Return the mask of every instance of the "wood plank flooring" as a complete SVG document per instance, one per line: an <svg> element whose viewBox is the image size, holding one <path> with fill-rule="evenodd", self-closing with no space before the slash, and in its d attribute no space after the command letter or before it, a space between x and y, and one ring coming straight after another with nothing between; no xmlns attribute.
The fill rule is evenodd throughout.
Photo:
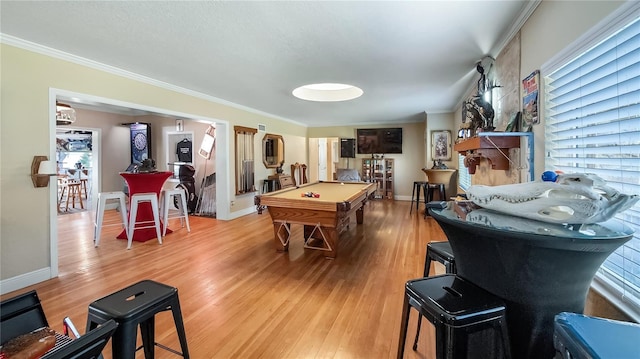
<svg viewBox="0 0 640 359"><path fill-rule="evenodd" d="M161 246L156 240L133 243L132 250L126 250L126 241L114 239L121 229L117 226L103 228L100 247L93 247L93 212L86 212L59 216L59 277L3 296L2 300L31 289L37 289L51 326L62 331L62 319L69 315L82 334L86 323L87 307L90 302L143 279L152 279L178 288L191 358L395 358L396 354L405 281L422 276L426 246L429 241L446 239L436 222L415 211L410 215L410 202L395 201L371 201L365 206L364 225L356 225L354 217L348 230L340 237L338 257L334 260L326 259L322 252L302 248L302 226L293 226L294 238L288 253L277 253L274 248L272 224L268 213L250 215L230 221L191 216L191 233L180 227L179 220L172 220L169 227L176 231L166 236ZM433 328L425 323L417 353L411 349L417 315L413 310L409 330L405 358L433 358ZM179 346L170 312L156 316L156 341L178 350ZM156 358L177 358L175 354L156 348ZM118 218L116 211L108 211L107 218ZM441 274L444 268L435 263L433 270ZM110 343L104 353L106 359L111 357ZM144 358L140 350L136 358Z"/></svg>

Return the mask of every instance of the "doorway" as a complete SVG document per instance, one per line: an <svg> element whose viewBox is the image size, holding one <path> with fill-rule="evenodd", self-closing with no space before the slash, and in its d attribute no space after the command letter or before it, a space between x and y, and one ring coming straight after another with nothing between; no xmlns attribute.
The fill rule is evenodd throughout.
<svg viewBox="0 0 640 359"><path fill-rule="evenodd" d="M215 161L215 173L223 174L217 177L216 196L218 203L230 204L230 184L228 175L230 164L225 160L228 156L229 136L229 127L228 122L215 119L136 104L58 89L50 88L49 93L50 135L50 147L49 158L56 158L56 103L61 100L70 105L91 110L104 112L123 111L135 112L139 115L146 114L152 114L164 117L170 117L216 124L216 146L215 157L221 160ZM50 227L49 231L50 243L50 278L58 276L59 270L58 248L57 201L58 197L57 186L49 186L50 206ZM100 173L102 164L98 162L102 155L100 148L94 145L95 149L92 152L92 166L96 175L93 176L92 187L93 197L96 198L98 193L101 189ZM217 218L223 220L230 220L230 205L222 206L218 205L216 210ZM91 141L99 143L100 132Z"/></svg>
<svg viewBox="0 0 640 359"><path fill-rule="evenodd" d="M339 160L339 138L309 138L309 181L312 182L320 180L333 180Z"/></svg>
<svg viewBox="0 0 640 359"><path fill-rule="evenodd" d="M92 210L99 186L97 181L100 177L99 149L100 145L100 129L60 126L56 127L56 147L57 179L57 201L58 215ZM73 192L77 189L80 191L79 195Z"/></svg>

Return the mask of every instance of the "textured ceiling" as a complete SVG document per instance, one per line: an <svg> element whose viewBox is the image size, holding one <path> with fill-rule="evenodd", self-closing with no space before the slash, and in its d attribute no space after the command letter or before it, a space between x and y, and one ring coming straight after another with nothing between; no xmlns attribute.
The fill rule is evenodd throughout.
<svg viewBox="0 0 640 359"><path fill-rule="evenodd" d="M25 40L259 111L311 126L405 122L423 118L422 113L451 112L476 78L475 63L487 55L495 56L538 1L380 1L266 1L262 2L105 1L51 1L4 1L0 2L0 30L3 36ZM364 90L363 97L347 102L319 103L300 100L290 95L293 89L306 83L333 82L354 84Z"/></svg>

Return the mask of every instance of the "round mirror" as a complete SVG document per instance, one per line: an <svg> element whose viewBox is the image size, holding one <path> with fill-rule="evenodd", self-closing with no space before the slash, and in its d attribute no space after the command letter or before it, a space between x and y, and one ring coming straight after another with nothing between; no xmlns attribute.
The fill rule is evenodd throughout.
<svg viewBox="0 0 640 359"><path fill-rule="evenodd" d="M262 151L263 153L263 162L266 168L275 168L279 166L284 160L284 141L282 137L283 136L271 134L266 134L263 139Z"/></svg>

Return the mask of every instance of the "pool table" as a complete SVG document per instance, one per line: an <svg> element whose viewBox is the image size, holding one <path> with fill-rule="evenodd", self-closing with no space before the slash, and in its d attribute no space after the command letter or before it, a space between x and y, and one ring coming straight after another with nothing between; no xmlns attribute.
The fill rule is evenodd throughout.
<svg viewBox="0 0 640 359"><path fill-rule="evenodd" d="M274 240L277 251L287 251L289 246L291 233L290 224L304 224L304 247L314 249L326 251L326 257L333 258L337 256L339 235L347 228L351 215L355 213L357 224L363 224L363 211L366 201L375 191L376 183L354 182L321 181L306 184L256 196L255 201L260 214L266 206L272 218L274 229ZM320 194L318 198L302 196L306 193Z"/></svg>

